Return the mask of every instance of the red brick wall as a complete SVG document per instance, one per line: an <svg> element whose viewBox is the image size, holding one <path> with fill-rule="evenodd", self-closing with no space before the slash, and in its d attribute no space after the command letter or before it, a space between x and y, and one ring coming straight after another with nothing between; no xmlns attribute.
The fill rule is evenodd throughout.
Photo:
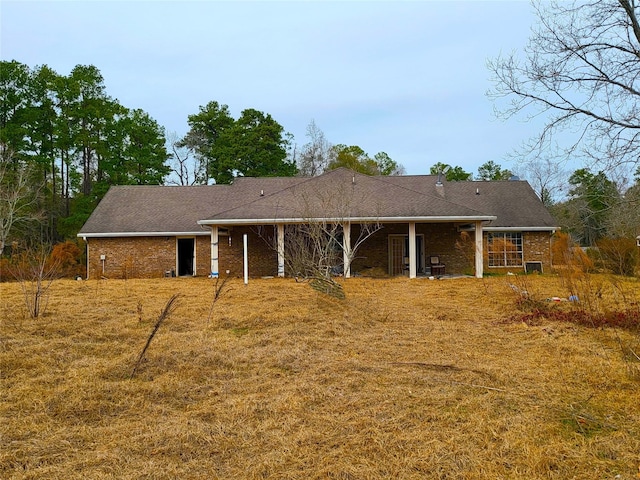
<svg viewBox="0 0 640 480"><path fill-rule="evenodd" d="M431 255L439 255L441 263L446 264L446 273L473 274L474 269L475 241L474 232L470 232L465 236L457 231L456 225L452 223L442 223L438 224L416 224L416 235L424 234L424 253L426 258ZM369 268L380 268L385 271L389 271L388 236L394 234L408 235L408 224L386 224L383 228L368 239L356 253L356 257L352 264L352 272ZM550 232L523 232L523 249L524 261L541 261L543 265L543 272L549 272L551 265L550 240ZM484 249L485 253L484 266L484 271L488 273L505 273L509 271L514 271L514 267L508 268L489 268L486 258L486 232ZM358 230L354 225L352 232L352 239L357 238ZM460 244L463 249L456 248L456 241Z"/></svg>
<svg viewBox="0 0 640 480"><path fill-rule="evenodd" d="M248 245L248 268L250 277L277 276L277 253L274 247L275 227L271 226L259 227L234 227L230 229L229 236L219 236L219 273L224 276L228 270L230 275L239 277L243 276L243 235L247 233Z"/></svg>
<svg viewBox="0 0 640 480"><path fill-rule="evenodd" d="M109 278L158 278L164 276L166 271L176 270L176 237L127 237L123 238L90 238L88 242L88 275L93 278L104 275ZM229 230L229 236L221 235L219 239L219 271L222 276L228 271L231 276L241 277L243 273L243 235L248 234L249 276L256 277L277 275L277 254L274 247L275 226L259 227L234 227ZM462 239L454 223L416 224L416 235L424 235L424 248L425 258L436 253L445 265L447 273L473 273L473 253L464 254L455 248L456 241ZM352 274L367 268L377 268L389 272L388 236L392 234L408 235L408 224L388 224L367 239L358 251L352 265ZM550 232L523 232L524 261L542 261L544 272L550 272ZM210 275L211 267L211 251L210 236L196 236L196 256L195 275L200 276ZM486 273L504 273L518 268L489 268L485 257L484 268ZM352 243L358 238L360 226L354 225L352 229ZM473 252L473 232L469 232L470 252ZM100 256L105 254L104 273Z"/></svg>
<svg viewBox="0 0 640 480"><path fill-rule="evenodd" d="M196 265L194 274L197 276L208 276L211 272L211 235L201 236L196 237L196 247L195 245L196 253Z"/></svg>
<svg viewBox="0 0 640 480"><path fill-rule="evenodd" d="M416 235L424 235L424 252L425 258L431 255L439 255L442 263L447 264L447 272L462 272L465 267L465 260L455 249L455 242L459 236L455 223L442 223L438 224L416 224ZM380 268L387 272L389 271L389 264L388 239L389 235L408 235L409 227L407 222L403 224L385 224L383 228L370 237L356 253L356 257L352 263L352 272L356 273L360 270L368 268ZM353 242L358 237L359 229L355 224L352 229L352 235Z"/></svg>
<svg viewBox="0 0 640 480"><path fill-rule="evenodd" d="M167 271L176 270L176 254L177 242L176 237L166 237L133 237L111 238L88 238L88 275L92 278L103 276L110 278L159 278L164 276ZM195 274L199 276L208 275L210 271L210 236L198 236L195 243L196 255ZM100 261L100 255L105 255L105 262Z"/></svg>
<svg viewBox="0 0 640 480"><path fill-rule="evenodd" d="M523 232L523 261L526 262L538 261L542 262L543 273L547 273L551 272L551 232ZM484 265L484 269L485 273L504 273L508 272L519 273L524 271L524 266L518 267L489 267L485 254ZM485 233L484 240L484 250L486 255L487 247L487 237Z"/></svg>

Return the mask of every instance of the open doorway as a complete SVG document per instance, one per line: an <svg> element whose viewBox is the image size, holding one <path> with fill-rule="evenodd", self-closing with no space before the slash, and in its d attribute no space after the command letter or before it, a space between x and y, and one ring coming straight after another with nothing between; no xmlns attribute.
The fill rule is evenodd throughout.
<svg viewBox="0 0 640 480"><path fill-rule="evenodd" d="M195 245L195 238L177 238L177 272L178 276L193 276L195 272L194 271Z"/></svg>

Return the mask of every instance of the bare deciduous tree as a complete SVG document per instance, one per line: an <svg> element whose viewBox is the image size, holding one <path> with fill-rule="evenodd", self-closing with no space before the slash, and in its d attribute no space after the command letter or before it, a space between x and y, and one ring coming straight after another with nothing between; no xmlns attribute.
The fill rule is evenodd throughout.
<svg viewBox="0 0 640 480"><path fill-rule="evenodd" d="M316 176L322 174L326 169L329 163L332 145L326 139L321 129L316 125L313 119L307 127L306 136L310 141L303 146L301 151L297 160L299 174L303 176Z"/></svg>
<svg viewBox="0 0 640 480"><path fill-rule="evenodd" d="M206 165L197 159L190 148L188 148L184 141L178 137L177 133L173 132L167 135L167 141L170 147L171 152L169 161L172 174L168 179L167 183L171 185L187 186L198 185L202 185L207 183Z"/></svg>
<svg viewBox="0 0 640 480"><path fill-rule="evenodd" d="M0 256L3 252L7 241L13 229L24 224L42 219L35 209L38 203L38 196L41 189L39 185L34 185L30 167L25 163L19 160L6 145L0 143Z"/></svg>
<svg viewBox="0 0 640 480"><path fill-rule="evenodd" d="M640 8L634 0L594 0L589 2L533 1L537 21L521 59L515 54L499 57L487 64L494 77L495 87L488 95L496 100L496 112L505 119L524 114L528 119L541 116L546 118L545 125L529 146L529 152L550 147L555 132L566 131L571 139L557 155L581 155L587 165L597 164L599 169L611 170L620 167L631 170L638 166L640 155L640 85L640 25L638 18Z"/></svg>
<svg viewBox="0 0 640 480"><path fill-rule="evenodd" d="M298 211L295 216L303 220L295 224L285 225L284 250L285 270L290 276L311 281L312 287L334 296L342 296L342 289L332 278L349 270L362 244L383 226L376 218L360 218L357 213L359 205L370 204L378 200L365 197L348 186L330 185L323 188L302 192L297 195L298 203ZM277 239L273 237L269 238L261 231L261 235L277 251Z"/></svg>
<svg viewBox="0 0 640 480"><path fill-rule="evenodd" d="M12 262L10 268L10 272L15 279L19 282L23 293L28 314L32 318L38 318L44 314L48 305L49 293L49 289L54 281L59 277L60 269L60 258L52 258L50 245L43 245L33 248L12 256Z"/></svg>
<svg viewBox="0 0 640 480"><path fill-rule="evenodd" d="M548 156L537 156L533 158L528 158L520 162L521 174L531 185L544 205L548 207L555 203L562 194L563 186L566 182L567 172L563 169L562 165Z"/></svg>

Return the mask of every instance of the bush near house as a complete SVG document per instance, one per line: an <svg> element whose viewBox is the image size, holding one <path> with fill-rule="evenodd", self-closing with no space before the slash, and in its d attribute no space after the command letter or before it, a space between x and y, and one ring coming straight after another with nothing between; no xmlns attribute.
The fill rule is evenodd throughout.
<svg viewBox="0 0 640 480"><path fill-rule="evenodd" d="M603 268L615 274L627 276L633 276L638 265L639 249L634 239L628 238L602 238L597 243L597 249L599 258Z"/></svg>
<svg viewBox="0 0 640 480"><path fill-rule="evenodd" d="M78 242L70 241L55 244L48 254L44 266L48 270L55 271L56 278L74 278L78 276L82 277L86 274L85 259L85 254ZM25 271L32 269L32 257L37 253L32 250L24 250L15 252L10 256L0 258L0 282L13 281L17 276L22 278Z"/></svg>

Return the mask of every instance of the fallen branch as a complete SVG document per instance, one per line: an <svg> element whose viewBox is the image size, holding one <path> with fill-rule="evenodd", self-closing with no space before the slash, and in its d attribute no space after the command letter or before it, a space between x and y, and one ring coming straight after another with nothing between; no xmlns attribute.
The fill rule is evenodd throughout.
<svg viewBox="0 0 640 480"><path fill-rule="evenodd" d="M450 364L439 364L420 362L393 362L392 365L402 365L419 366L437 370L461 370L460 368L454 365Z"/></svg>
<svg viewBox="0 0 640 480"><path fill-rule="evenodd" d="M450 383L456 385L478 388L506 393L511 393L507 390L483 385L472 384L460 382L451 381Z"/></svg>

